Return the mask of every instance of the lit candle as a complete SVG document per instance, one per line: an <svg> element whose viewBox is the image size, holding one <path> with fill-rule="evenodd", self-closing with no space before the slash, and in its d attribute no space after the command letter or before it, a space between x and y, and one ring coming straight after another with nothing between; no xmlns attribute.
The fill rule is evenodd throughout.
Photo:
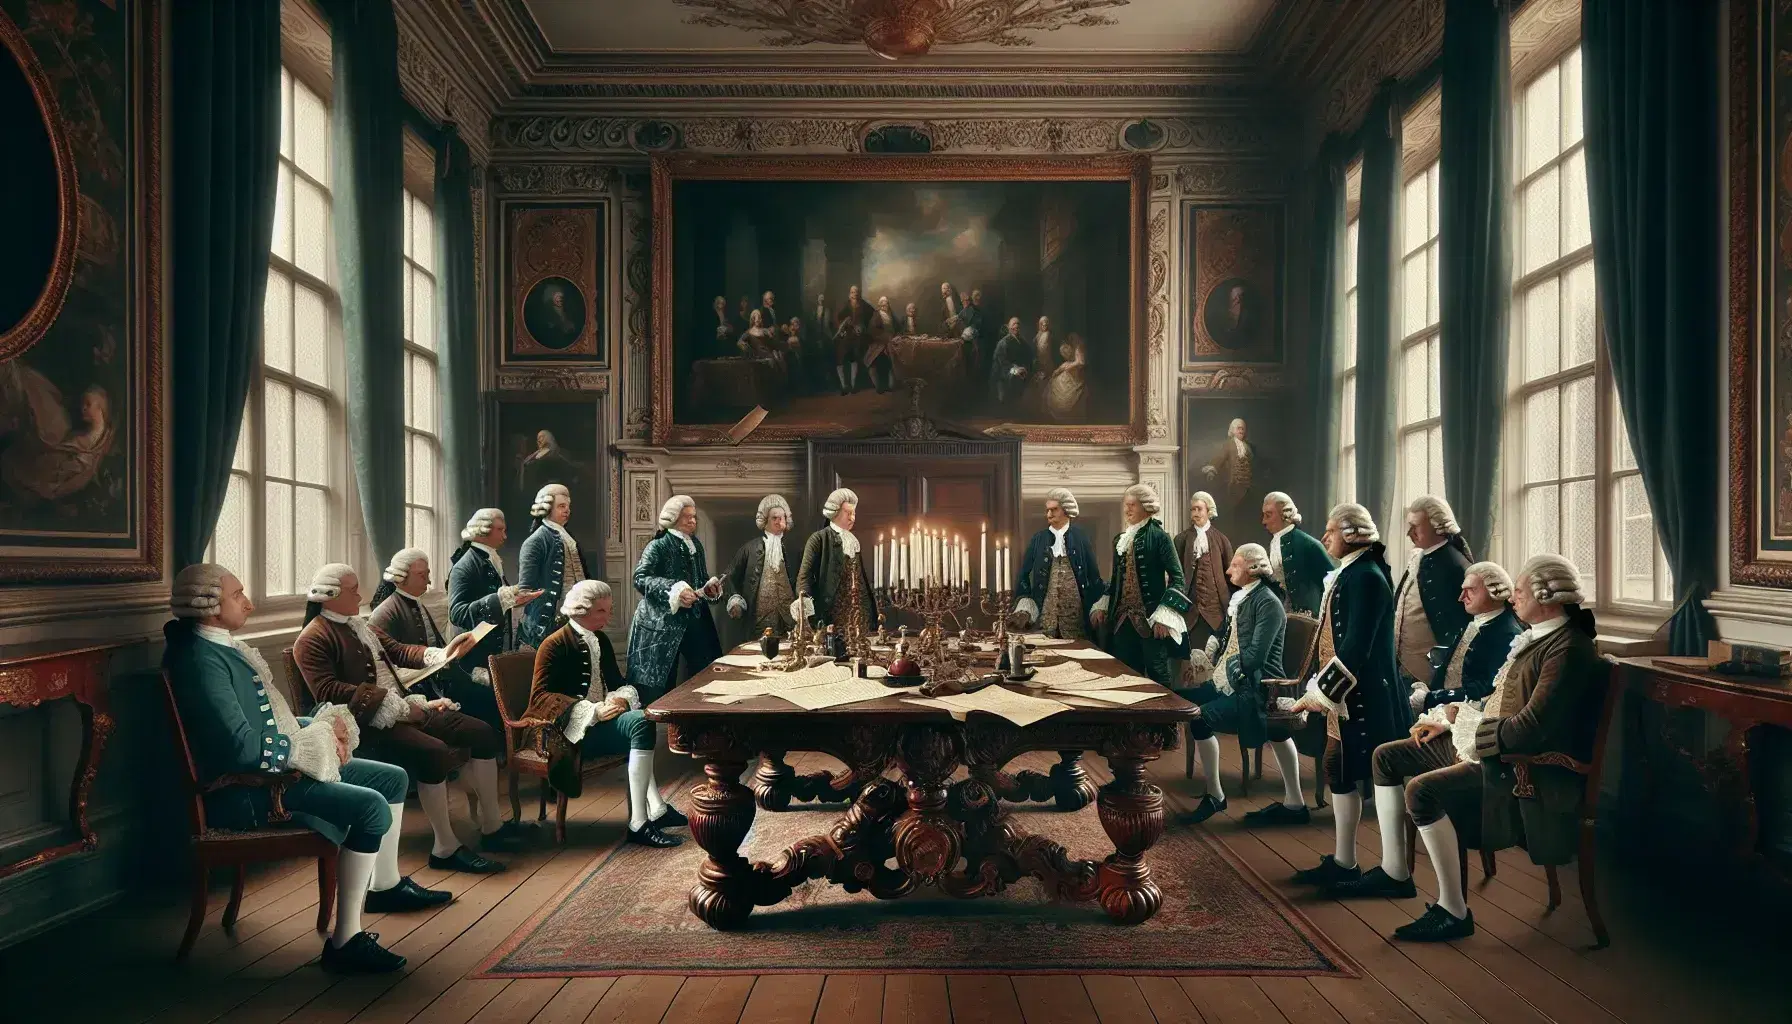
<svg viewBox="0 0 1792 1024"><path fill-rule="evenodd" d="M1001 570L998 582L998 590L1007 590L1011 577L1011 553L1008 538L1004 537L1002 542L1001 553Z"/></svg>
<svg viewBox="0 0 1792 1024"><path fill-rule="evenodd" d="M881 588L883 584L884 550L883 545L883 535L879 532L874 551L874 588Z"/></svg>
<svg viewBox="0 0 1792 1024"><path fill-rule="evenodd" d="M979 579L980 584L984 589L988 589L988 546L987 521L980 525L980 551L979 566L980 570Z"/></svg>
<svg viewBox="0 0 1792 1024"><path fill-rule="evenodd" d="M961 558L960 565L960 572L961 580L968 588L970 579L969 570L969 563L968 544L961 544L960 554Z"/></svg>

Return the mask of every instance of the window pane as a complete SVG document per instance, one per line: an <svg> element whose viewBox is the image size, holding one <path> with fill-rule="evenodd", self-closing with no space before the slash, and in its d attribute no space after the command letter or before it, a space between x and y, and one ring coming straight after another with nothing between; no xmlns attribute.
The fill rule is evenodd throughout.
<svg viewBox="0 0 1792 1024"><path fill-rule="evenodd" d="M1405 258L1403 263L1400 301L1402 313L1400 326L1402 335L1410 335L1426 326L1426 287L1428 280L1428 269L1425 252L1421 251Z"/></svg>
<svg viewBox="0 0 1792 1024"><path fill-rule="evenodd" d="M1589 476L1594 473L1597 448L1597 417L1595 409L1595 383L1591 376L1569 382L1563 389L1563 406L1564 414L1562 446L1562 476Z"/></svg>
<svg viewBox="0 0 1792 1024"><path fill-rule="evenodd" d="M413 305L414 332L411 338L415 343L432 351L436 348L434 332L434 292L433 281L427 274L415 273Z"/></svg>
<svg viewBox="0 0 1792 1024"><path fill-rule="evenodd" d="M415 259L411 245L413 208L415 204L415 199L410 193L406 192L401 203L402 213L401 242L402 254L406 257Z"/></svg>
<svg viewBox="0 0 1792 1024"><path fill-rule="evenodd" d="M1588 196L1584 150L1575 153L1563 163L1561 171L1563 178L1561 252L1568 253L1591 243L1589 200Z"/></svg>
<svg viewBox="0 0 1792 1024"><path fill-rule="evenodd" d="M1562 510L1562 525L1565 548L1559 552L1573 562L1581 574L1583 594L1591 600L1595 595L1597 578L1595 484L1591 479L1564 484L1564 506Z"/></svg>
<svg viewBox="0 0 1792 1024"><path fill-rule="evenodd" d="M1536 554L1560 551L1559 534L1560 518L1557 486L1547 485L1527 490L1524 497L1525 519L1524 557L1528 558Z"/></svg>
<svg viewBox="0 0 1792 1024"><path fill-rule="evenodd" d="M254 568L250 561L250 537L251 515L248 479L233 473L230 478L212 543L211 561L224 565L245 580L245 587L253 587L245 577L252 577Z"/></svg>
<svg viewBox="0 0 1792 1024"><path fill-rule="evenodd" d="M1421 173L1408 181L1405 186L1401 215L1403 232L1402 254L1410 254L1424 245L1429 236L1427 220L1429 209L1428 175Z"/></svg>
<svg viewBox="0 0 1792 1024"><path fill-rule="evenodd" d="M1560 255L1559 242L1560 168L1550 168L1524 188L1520 198L1521 218L1521 273L1529 273L1553 261Z"/></svg>
<svg viewBox="0 0 1792 1024"><path fill-rule="evenodd" d="M433 213L428 204L419 200L414 202L414 206L410 237L412 259L425 270L434 272L434 246Z"/></svg>
<svg viewBox="0 0 1792 1024"><path fill-rule="evenodd" d="M1354 290L1357 284L1357 263L1359 248L1359 221L1353 220L1346 226L1344 265L1344 287L1347 291Z"/></svg>
<svg viewBox="0 0 1792 1024"><path fill-rule="evenodd" d="M1560 74L1555 67L1536 77L1525 89L1522 104L1522 128L1520 176L1527 176L1541 167L1561 151L1560 135Z"/></svg>
<svg viewBox="0 0 1792 1024"><path fill-rule="evenodd" d="M1428 442L1430 457L1430 493L1444 495L1446 490L1445 485L1441 426L1435 426L1428 430Z"/></svg>
<svg viewBox="0 0 1792 1024"><path fill-rule="evenodd" d="M291 260L293 243L292 230L293 174L290 166L283 162L278 169L276 203L270 247L271 252L285 259Z"/></svg>
<svg viewBox="0 0 1792 1024"><path fill-rule="evenodd" d="M1344 306L1344 321L1341 332L1344 342L1344 356L1342 362L1345 369L1353 368L1357 361L1357 293L1353 291L1346 295Z"/></svg>
<svg viewBox="0 0 1792 1024"><path fill-rule="evenodd" d="M295 459L295 480L323 486L328 483L328 440L331 435L327 406L322 398L314 394L300 391L295 397L295 436L298 440Z"/></svg>
<svg viewBox="0 0 1792 1024"><path fill-rule="evenodd" d="M1344 380L1340 405L1340 427L1339 434L1341 447L1355 445L1356 435L1356 380L1354 374Z"/></svg>
<svg viewBox="0 0 1792 1024"><path fill-rule="evenodd" d="M1428 441L1425 431L1415 431L1401 435L1400 442L1401 474L1402 484L1401 506L1405 506L1424 493L1428 485Z"/></svg>
<svg viewBox="0 0 1792 1024"><path fill-rule="evenodd" d="M413 315L413 284L414 272L411 266L407 263L402 266L401 272L403 297L402 304L402 337L407 340L415 341L415 331Z"/></svg>
<svg viewBox="0 0 1792 1024"><path fill-rule="evenodd" d="M435 501L436 462L433 446L427 438L413 435L411 439L411 471L412 483L409 500L414 504L434 507Z"/></svg>
<svg viewBox="0 0 1792 1024"><path fill-rule="evenodd" d="M1558 279L1550 278L1533 285L1522 297L1523 323L1524 381L1533 381L1559 371L1560 349L1559 335L1560 323Z"/></svg>
<svg viewBox="0 0 1792 1024"><path fill-rule="evenodd" d="M1428 248L1426 255L1428 266L1428 284L1426 321L1427 325L1439 322L1441 297L1439 265L1441 257L1439 245L1435 243Z"/></svg>
<svg viewBox="0 0 1792 1024"><path fill-rule="evenodd" d="M409 426L433 435L437 433L436 406L436 375L433 363L422 357L412 356L412 386L413 392L410 407L414 412Z"/></svg>
<svg viewBox="0 0 1792 1024"><path fill-rule="evenodd" d="M1638 468L1628 435L1627 422L1618 408L1618 402L1614 396L1613 404L1615 422L1612 429L1612 435L1614 439L1614 470L1634 470Z"/></svg>
<svg viewBox="0 0 1792 1024"><path fill-rule="evenodd" d="M296 180L295 185L295 221L293 262L302 269L326 281L333 279L329 264L328 241L330 207L324 192L309 181Z"/></svg>
<svg viewBox="0 0 1792 1024"><path fill-rule="evenodd" d="M264 336L263 359L265 365L291 373L292 365L291 310L292 298L291 280L277 270L269 270L264 305Z"/></svg>
<svg viewBox="0 0 1792 1024"><path fill-rule="evenodd" d="M1590 364L1594 361L1596 337L1596 288L1594 263L1589 260L1578 265L1565 275L1566 296L1563 305L1565 354L1564 368Z"/></svg>
<svg viewBox="0 0 1792 1024"><path fill-rule="evenodd" d="M294 321L295 373L303 379L321 386L328 386L329 380L327 350L331 319L323 294L303 285L294 285Z"/></svg>
<svg viewBox="0 0 1792 1024"><path fill-rule="evenodd" d="M1354 447L1344 453L1341 460L1339 477L1336 483L1339 501L1354 501L1356 480L1356 459Z"/></svg>
<svg viewBox="0 0 1792 1024"><path fill-rule="evenodd" d="M1583 135L1583 103L1581 49L1577 46L1562 61L1562 147L1566 148L1579 141Z"/></svg>
<svg viewBox="0 0 1792 1024"><path fill-rule="evenodd" d="M420 548L427 552L433 552L435 548L435 518L432 512L426 509L408 509L407 522L407 545Z"/></svg>
<svg viewBox="0 0 1792 1024"><path fill-rule="evenodd" d="M281 91L280 95L281 109L281 132L279 148L280 155L291 158L292 152L293 119L292 100L293 79L289 71L282 66L281 73Z"/></svg>
<svg viewBox="0 0 1792 1024"><path fill-rule="evenodd" d="M1624 600L1655 601L1655 581L1654 576L1656 544L1652 513L1640 475L1628 474L1617 478L1614 504L1618 517L1617 534L1614 539L1619 561L1615 568L1620 597Z"/></svg>
<svg viewBox="0 0 1792 1024"><path fill-rule="evenodd" d="M1429 237L1436 238L1441 233L1440 202L1441 180L1440 162L1434 161L1427 173L1429 200Z"/></svg>
<svg viewBox="0 0 1792 1024"><path fill-rule="evenodd" d="M271 596L295 593L292 575L292 497L290 484L270 481L265 484L265 540L263 558L266 592Z"/></svg>
<svg viewBox="0 0 1792 1024"><path fill-rule="evenodd" d="M403 375L403 398L402 413L405 426L414 426L415 420L413 387L414 383L414 362L417 357L407 353Z"/></svg>
<svg viewBox="0 0 1792 1024"><path fill-rule="evenodd" d="M295 570L306 580L320 566L334 560L330 555L329 534L330 519L327 492L321 489L309 487L300 487L296 489L295 538Z"/></svg>
<svg viewBox="0 0 1792 1024"><path fill-rule="evenodd" d="M271 476L290 478L292 470L292 395L289 386L270 380L265 383L264 404L266 421L263 432L266 473Z"/></svg>
<svg viewBox="0 0 1792 1024"><path fill-rule="evenodd" d="M1402 373L1400 403L1401 424L1412 423L1426 418L1428 413L1428 375L1427 344L1419 343L1402 350Z"/></svg>
<svg viewBox="0 0 1792 1024"><path fill-rule="evenodd" d="M294 138L293 157L300 169L327 186L330 180L329 155L329 111L319 96L302 83L294 81Z"/></svg>
<svg viewBox="0 0 1792 1024"><path fill-rule="evenodd" d="M238 434L231 467L234 472L248 473L252 470L251 457L252 431L251 407L246 403Z"/></svg>
<svg viewBox="0 0 1792 1024"><path fill-rule="evenodd" d="M1528 397L1525 402L1523 428L1525 455L1525 482L1533 482L1558 478L1559 455L1559 391L1552 388Z"/></svg>

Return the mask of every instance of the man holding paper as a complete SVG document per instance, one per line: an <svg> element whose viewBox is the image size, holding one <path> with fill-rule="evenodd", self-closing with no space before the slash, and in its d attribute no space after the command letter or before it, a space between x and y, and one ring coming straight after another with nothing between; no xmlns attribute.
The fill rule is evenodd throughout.
<svg viewBox="0 0 1792 1024"><path fill-rule="evenodd" d="M709 607L724 597L723 579L709 575L704 547L696 537L697 509L693 498L678 494L665 502L659 516L660 529L644 548L633 575L633 584L642 599L637 603L630 630L628 656L630 681L646 704L703 669L722 653L719 635Z"/></svg>

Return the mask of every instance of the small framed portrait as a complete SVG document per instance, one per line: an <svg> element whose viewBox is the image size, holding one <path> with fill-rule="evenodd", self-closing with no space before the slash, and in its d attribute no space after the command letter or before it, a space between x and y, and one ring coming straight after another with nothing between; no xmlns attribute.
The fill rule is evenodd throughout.
<svg viewBox="0 0 1792 1024"><path fill-rule="evenodd" d="M527 533L534 496L545 484L556 483L567 486L572 500L572 516L566 524L592 565L601 567L605 501L604 444L600 396L593 392L569 391L497 392L489 395L485 435L490 494L496 495L509 525L509 539L503 556L513 559Z"/></svg>
<svg viewBox="0 0 1792 1024"><path fill-rule="evenodd" d="M1184 364L1221 362L1274 363L1282 360L1283 212L1279 205L1262 204L1217 206L1185 203L1184 239L1186 275L1183 307L1187 316Z"/></svg>
<svg viewBox="0 0 1792 1024"><path fill-rule="evenodd" d="M509 364L550 362L600 364L607 361L604 240L607 208L602 202L572 205L515 203L505 206L505 267L508 304L503 363Z"/></svg>

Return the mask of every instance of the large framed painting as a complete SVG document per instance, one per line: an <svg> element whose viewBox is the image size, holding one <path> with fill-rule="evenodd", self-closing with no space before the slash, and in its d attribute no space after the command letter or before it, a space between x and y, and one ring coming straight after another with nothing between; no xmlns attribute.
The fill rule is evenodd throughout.
<svg viewBox="0 0 1792 1024"><path fill-rule="evenodd" d="M159 146L159 4L150 0L0 0L0 133L8 151L0 163L0 215L8 269L0 278L0 582L153 581L161 576L164 519Z"/></svg>
<svg viewBox="0 0 1792 1024"><path fill-rule="evenodd" d="M602 364L607 362L604 241L606 237L607 203L512 203L504 205L506 323L504 357L505 364L575 363Z"/></svg>
<svg viewBox="0 0 1792 1024"><path fill-rule="evenodd" d="M1792 589L1792 68L1780 56L1792 48L1792 14L1781 4L1747 0L1731 5L1730 264L1730 365L1729 369L1731 522L1730 575L1734 583Z"/></svg>
<svg viewBox="0 0 1792 1024"><path fill-rule="evenodd" d="M1272 490L1295 492L1310 473L1308 446L1301 445L1286 412L1286 396L1263 394L1244 396L1212 394L1183 396L1184 492L1179 516L1186 512L1186 503L1195 491L1207 491L1215 500L1218 527L1235 545L1248 542L1267 543L1270 535L1261 527L1260 512L1263 495Z"/></svg>
<svg viewBox="0 0 1792 1024"><path fill-rule="evenodd" d="M1147 157L1003 158L932 156L710 158L676 154L653 162L653 437L656 443L723 443L738 439L728 429L758 407L767 413L753 435L756 440L787 440L879 430L907 414L916 388L929 414L974 433L1053 441L1141 442L1145 436L1145 208L1149 184Z"/></svg>
<svg viewBox="0 0 1792 1024"><path fill-rule="evenodd" d="M1283 351L1283 211L1279 204L1216 205L1185 203L1183 228L1185 277L1183 309L1187 318L1184 363L1280 363Z"/></svg>
<svg viewBox="0 0 1792 1024"><path fill-rule="evenodd" d="M510 529L504 554L508 566L518 566L517 554L528 529L534 496L544 485L557 482L568 487L572 502L571 516L566 525L593 572L602 572L604 544L605 468L602 411L598 393L575 391L490 392L487 426L488 493L496 495Z"/></svg>

